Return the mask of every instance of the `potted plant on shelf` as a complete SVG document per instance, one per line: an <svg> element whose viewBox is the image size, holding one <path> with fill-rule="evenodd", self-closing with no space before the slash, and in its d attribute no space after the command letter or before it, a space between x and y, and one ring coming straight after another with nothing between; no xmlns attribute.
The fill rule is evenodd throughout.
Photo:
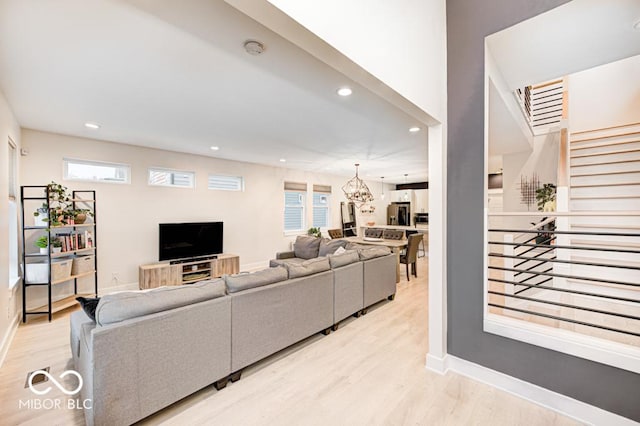
<svg viewBox="0 0 640 426"><path fill-rule="evenodd" d="M82 224L86 222L87 216L91 216L93 219L94 215L93 213L94 212L89 209L74 209L70 210L71 217L73 218L74 224Z"/></svg>
<svg viewBox="0 0 640 426"><path fill-rule="evenodd" d="M74 215L72 207L73 203L68 193L68 188L53 181L47 185L47 192L49 200L49 221L52 226L58 226L67 225L71 223Z"/></svg>
<svg viewBox="0 0 640 426"><path fill-rule="evenodd" d="M312 227L308 230L307 234L319 238L321 237L321 231L319 227Z"/></svg>
<svg viewBox="0 0 640 426"><path fill-rule="evenodd" d="M47 204L43 203L41 207L37 208L35 212L33 213L34 217L34 225L37 226L47 226L48 224L48 213Z"/></svg>
<svg viewBox="0 0 640 426"><path fill-rule="evenodd" d="M48 237L47 235L43 235L36 240L34 244L38 247L40 248L40 254L47 254L48 252L48 248L49 244Z"/></svg>
<svg viewBox="0 0 640 426"><path fill-rule="evenodd" d="M55 238L51 243L53 253L60 253L62 249L62 242L59 238Z"/></svg>

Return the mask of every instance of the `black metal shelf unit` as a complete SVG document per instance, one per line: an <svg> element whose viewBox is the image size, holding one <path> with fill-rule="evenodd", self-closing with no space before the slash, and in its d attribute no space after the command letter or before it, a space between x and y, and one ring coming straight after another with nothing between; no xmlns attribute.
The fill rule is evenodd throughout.
<svg viewBox="0 0 640 426"><path fill-rule="evenodd" d="M67 308L75 304L75 297L79 295L78 290L78 279L93 275L94 285L94 293L82 296L98 296L97 243L97 221L96 194L95 190L72 190L72 209L77 209L79 205L87 206L91 205L90 209L93 215L93 222L86 224L73 224L57 226L48 226L26 225L26 213L33 205L24 206L38 201L49 216L51 212L50 193L48 185L38 185L36 186L21 186L22 260L22 322L26 322L28 315L48 315L48 320L51 321L53 313ZM73 260L77 254L89 254L93 253L93 270L54 281L52 279L52 260L59 259ZM62 230L76 231L83 228L92 231L92 246L88 248L70 250L60 253L52 253L51 243ZM47 277L46 281L27 282L27 269L30 264L26 259L44 259L47 266ZM27 310L28 288L47 286L47 304L30 311ZM47 236L48 246L46 253L36 253L28 252L27 243L34 234L42 234ZM66 283L73 281L73 294L54 302L52 294L53 285Z"/></svg>

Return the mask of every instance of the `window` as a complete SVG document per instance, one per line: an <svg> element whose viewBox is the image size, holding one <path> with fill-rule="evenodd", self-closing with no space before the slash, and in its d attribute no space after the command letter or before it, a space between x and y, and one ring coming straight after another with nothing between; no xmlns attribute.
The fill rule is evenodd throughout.
<svg viewBox="0 0 640 426"><path fill-rule="evenodd" d="M182 171L154 168L150 168L148 180L149 185L188 188L194 188L195 184L195 173L188 171Z"/></svg>
<svg viewBox="0 0 640 426"><path fill-rule="evenodd" d="M244 182L243 177L239 176L231 176L217 175L209 174L208 179L208 189L216 190L237 191L244 191Z"/></svg>
<svg viewBox="0 0 640 426"><path fill-rule="evenodd" d="M330 227L330 203L331 187L322 185L313 185L313 226L318 228L323 227Z"/></svg>
<svg viewBox="0 0 640 426"><path fill-rule="evenodd" d="M285 182L285 198L284 221L284 228L285 232L299 232L305 230L305 213L306 183L299 183Z"/></svg>
<svg viewBox="0 0 640 426"><path fill-rule="evenodd" d="M103 162L97 161L71 159L63 158L64 176L64 180L72 180L93 181L113 183L130 183L130 166L125 164Z"/></svg>

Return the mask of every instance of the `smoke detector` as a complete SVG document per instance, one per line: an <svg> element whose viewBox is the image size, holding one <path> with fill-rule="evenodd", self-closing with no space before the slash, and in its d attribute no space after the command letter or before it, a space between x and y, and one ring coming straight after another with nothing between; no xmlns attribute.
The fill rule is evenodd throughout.
<svg viewBox="0 0 640 426"><path fill-rule="evenodd" d="M244 42L244 47L247 53L251 55L256 56L261 54L265 51L264 46L261 42L253 40L248 40Z"/></svg>

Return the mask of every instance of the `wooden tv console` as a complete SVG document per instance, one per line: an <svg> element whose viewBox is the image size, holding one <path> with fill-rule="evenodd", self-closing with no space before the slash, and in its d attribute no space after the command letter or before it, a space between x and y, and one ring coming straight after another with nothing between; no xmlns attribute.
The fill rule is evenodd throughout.
<svg viewBox="0 0 640 426"><path fill-rule="evenodd" d="M172 264L164 262L142 265L139 268L139 289L145 289L154 288L162 286L174 286L193 283L202 280L220 277L225 274L234 274L239 272L239 256L231 254L219 254L216 259L212 259L188 261L184 263Z"/></svg>

